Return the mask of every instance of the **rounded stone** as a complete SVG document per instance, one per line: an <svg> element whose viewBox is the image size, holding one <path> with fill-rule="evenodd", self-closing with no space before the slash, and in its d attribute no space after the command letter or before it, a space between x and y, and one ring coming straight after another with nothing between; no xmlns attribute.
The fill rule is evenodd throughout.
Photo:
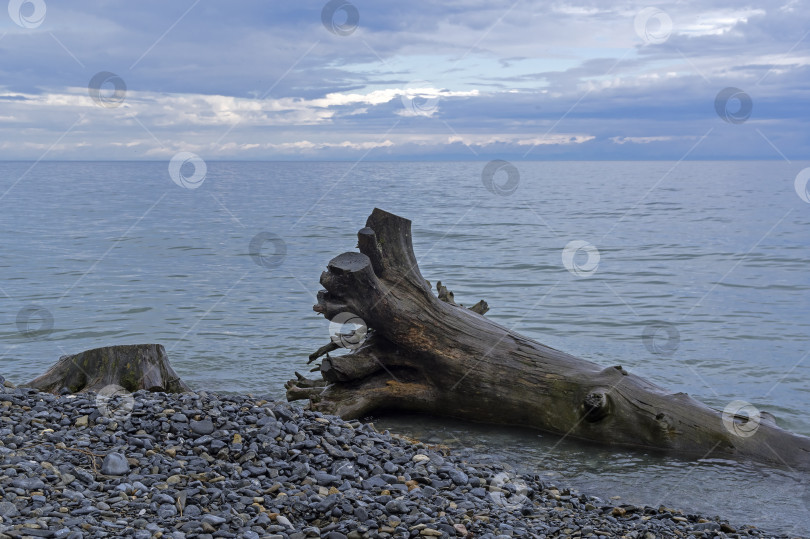
<svg viewBox="0 0 810 539"><path fill-rule="evenodd" d="M109 453L104 458L101 469L101 473L105 475L124 475L130 471L130 466L126 456L120 453Z"/></svg>
<svg viewBox="0 0 810 539"><path fill-rule="evenodd" d="M192 432L193 432L199 435L208 435L213 433L215 429L212 420L209 418L198 421L192 420L189 425Z"/></svg>
<svg viewBox="0 0 810 539"><path fill-rule="evenodd" d="M165 504L160 505L157 511L158 517L162 519L167 519L177 515L177 510L174 504L163 503Z"/></svg>
<svg viewBox="0 0 810 539"><path fill-rule="evenodd" d="M14 517L20 514L15 504L8 501L0 501L0 516L5 517L3 518L10 517Z"/></svg>

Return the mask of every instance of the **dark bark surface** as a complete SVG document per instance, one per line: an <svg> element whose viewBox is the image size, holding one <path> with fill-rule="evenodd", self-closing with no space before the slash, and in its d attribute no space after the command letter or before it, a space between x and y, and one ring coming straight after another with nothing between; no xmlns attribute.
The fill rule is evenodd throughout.
<svg viewBox="0 0 810 539"><path fill-rule="evenodd" d="M810 468L810 439L778 428L768 414L750 417L742 413L721 413L682 393L672 393L617 366L604 367L546 346L484 318L486 303L476 304L478 312L455 304L451 293L439 282L440 301L420 272L413 252L410 221L376 208L358 234L360 252L347 252L332 259L320 280L323 288L313 309L331 320L350 312L363 319L369 329L367 340L344 356L329 357L334 346L324 347L310 357L310 362L326 353L320 367L321 379L308 379L301 375L286 384L288 400L309 399L311 408L351 419L385 411L417 412L506 425L529 427L608 445L652 449L699 457L742 457L779 465Z"/></svg>
<svg viewBox="0 0 810 539"><path fill-rule="evenodd" d="M75 393L90 391L98 392L108 386L119 386L131 392L142 389L175 393L191 390L177 375L169 363L164 347L158 344L139 344L102 347L71 355L64 355L42 375L24 385L46 392L57 393L64 387Z"/></svg>

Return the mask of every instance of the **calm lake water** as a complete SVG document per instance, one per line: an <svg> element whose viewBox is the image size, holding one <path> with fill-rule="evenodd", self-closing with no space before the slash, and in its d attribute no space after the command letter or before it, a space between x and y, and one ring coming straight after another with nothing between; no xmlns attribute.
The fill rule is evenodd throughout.
<svg viewBox="0 0 810 539"><path fill-rule="evenodd" d="M162 342L180 376L196 389L284 396L283 382L306 370L307 355L329 340L328 323L311 310L327 260L356 246L356 234L375 205L413 220L415 248L423 274L430 281L442 280L463 304L485 298L490 305L489 318L551 346L606 366L618 364L673 391L684 391L719 409L739 398L776 415L779 425L810 436L810 271L810 207L794 191L794 178L809 162L515 162L520 179L515 192L507 196L486 190L481 178L485 163L207 163L207 177L197 189L184 189L171 181L166 163L0 163L0 373L18 384L33 379L62 355L113 343ZM630 503L661 504L714 514L782 533L810 534L808 476L718 461L689 462L583 446L536 433L409 417L374 419L379 426L503 459L523 470L550 474L589 493ZM268 267L256 263L248 246L258 234L271 234L285 243L286 254L267 246ZM573 260L584 276L565 269L562 250L573 240L590 243L599 253L598 265L581 250ZM646 342L642 334L653 323L670 324ZM37 331L51 315L52 330ZM504 187L505 172L495 182Z"/></svg>

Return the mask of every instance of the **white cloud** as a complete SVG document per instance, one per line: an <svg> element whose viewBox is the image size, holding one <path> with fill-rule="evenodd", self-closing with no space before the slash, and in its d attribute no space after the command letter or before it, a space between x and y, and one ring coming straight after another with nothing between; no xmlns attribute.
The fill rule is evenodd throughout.
<svg viewBox="0 0 810 539"><path fill-rule="evenodd" d="M277 144L268 144L264 147L280 150L296 150L307 151L325 149L333 149L368 150L378 148L392 147L395 144L390 140L385 140L381 142L372 141L360 142L343 141L338 143L326 142L320 142L316 143L306 140L295 142L288 142Z"/></svg>
<svg viewBox="0 0 810 539"><path fill-rule="evenodd" d="M161 126L228 125L316 125L330 123L339 109L346 107L345 115L360 115L368 113L370 107L386 104L402 97L432 99L439 101L459 97L474 97L479 95L478 90L460 91L424 87L420 88L394 88L366 93L330 93L321 98L310 99L296 98L271 98L263 99L216 95L192 94L168 94L132 91L127 93L124 102L117 108L102 108L87 95L86 88L72 88L41 94L0 93L0 98L12 96L23 99L0 101L4 108L20 111L44 108L76 112L89 111L120 117L148 119L151 125ZM410 114L404 103L400 110ZM360 108L349 108L357 105L368 105Z"/></svg>
<svg viewBox="0 0 810 539"><path fill-rule="evenodd" d="M792 13L796 11L796 5L800 4L801 0L790 0L785 4L778 9L782 12L787 13Z"/></svg>
<svg viewBox="0 0 810 539"><path fill-rule="evenodd" d="M626 137L618 136L610 137L611 142L622 145L626 143L647 144L657 142L664 142L680 140L690 140L697 139L697 136L624 136Z"/></svg>
<svg viewBox="0 0 810 539"><path fill-rule="evenodd" d="M763 16L766 14L765 10L748 8L737 10L723 10L709 11L699 14L696 21L685 24L677 24L674 29L675 33L693 37L704 36L720 36L728 32L738 25L747 23L752 17Z"/></svg>
<svg viewBox="0 0 810 539"><path fill-rule="evenodd" d="M565 15L584 16L590 16L608 12L595 7L589 7L560 4L556 4L551 8L553 13Z"/></svg>
<svg viewBox="0 0 810 539"><path fill-rule="evenodd" d="M594 139L594 135L576 134L553 134L540 137L525 138L525 135L509 135L505 134L491 135L477 135L473 134L461 135L456 134L447 138L448 143L453 143L460 142L469 146L484 147L496 144L511 144L519 146L557 145L580 144Z"/></svg>

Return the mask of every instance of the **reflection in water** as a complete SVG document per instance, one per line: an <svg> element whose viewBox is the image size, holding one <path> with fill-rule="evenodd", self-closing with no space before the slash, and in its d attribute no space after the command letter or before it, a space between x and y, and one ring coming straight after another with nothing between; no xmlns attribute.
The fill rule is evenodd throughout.
<svg viewBox="0 0 810 539"><path fill-rule="evenodd" d="M684 460L675 457L599 447L530 430L478 424L418 415L397 415L372 418L376 428L404 435L426 443L447 446L452 452L476 460L491 460L506 463L519 472L535 474L605 500L615 497L628 504L678 508L688 513L722 517L734 525L750 524L772 533L795 534L810 534L810 482L804 474L722 459Z"/></svg>

